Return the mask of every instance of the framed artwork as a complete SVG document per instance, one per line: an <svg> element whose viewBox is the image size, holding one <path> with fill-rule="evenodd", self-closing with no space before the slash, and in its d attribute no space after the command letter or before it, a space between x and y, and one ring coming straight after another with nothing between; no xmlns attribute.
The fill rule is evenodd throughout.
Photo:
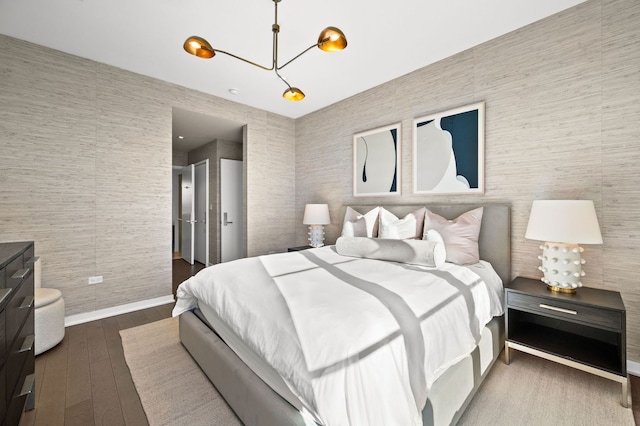
<svg viewBox="0 0 640 426"><path fill-rule="evenodd" d="M400 195L400 168L401 122L391 125L355 134L353 138L353 196L383 196Z"/></svg>
<svg viewBox="0 0 640 426"><path fill-rule="evenodd" d="M414 119L413 140L413 172L414 194L484 194L484 143L485 103L481 102Z"/></svg>

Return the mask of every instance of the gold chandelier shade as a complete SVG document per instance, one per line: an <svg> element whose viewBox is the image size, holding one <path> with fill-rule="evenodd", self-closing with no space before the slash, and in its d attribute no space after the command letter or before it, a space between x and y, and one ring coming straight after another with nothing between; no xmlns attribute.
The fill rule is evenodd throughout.
<svg viewBox="0 0 640 426"><path fill-rule="evenodd" d="M218 53L227 55L267 71L274 71L277 77L288 87L282 95L286 100L295 101L299 101L305 98L305 94L297 87L292 87L279 72L281 70L289 64L316 47L324 51L331 52L336 52L345 49L347 45L347 41L343 32L339 29L335 27L327 27L320 34L317 43L311 45L288 61L281 65L278 56L278 38L280 30L277 17L278 17L277 8L278 4L282 0L272 0L274 4L275 12L274 24L272 26L273 39L272 54L272 61L270 66L262 65L231 53L220 49L215 49L204 38L197 36L192 36L186 39L183 45L184 50L188 53L200 58L208 59L212 58Z"/></svg>
<svg viewBox="0 0 640 426"><path fill-rule="evenodd" d="M333 52L340 51L346 48L347 44L346 38L343 32L339 29L335 27L326 27L320 34L318 40L318 46L321 50L329 52Z"/></svg>
<svg viewBox="0 0 640 426"><path fill-rule="evenodd" d="M198 57L207 59L215 57L215 52L211 45L204 39L200 37L196 36L191 36L185 41L183 46L184 50L193 55Z"/></svg>
<svg viewBox="0 0 640 426"><path fill-rule="evenodd" d="M305 98L305 94L299 89L295 87L291 87L291 88L286 90L283 94L283 98L287 99L287 100L296 102L301 100Z"/></svg>

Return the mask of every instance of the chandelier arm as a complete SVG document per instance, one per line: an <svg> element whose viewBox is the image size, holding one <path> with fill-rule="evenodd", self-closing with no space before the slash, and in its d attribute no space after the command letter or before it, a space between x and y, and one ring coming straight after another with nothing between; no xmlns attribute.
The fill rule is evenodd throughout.
<svg viewBox="0 0 640 426"><path fill-rule="evenodd" d="M294 57L281 66L277 66L277 62L276 65L276 70L280 70L282 69L289 64L306 53L310 50L318 46L318 44L317 43L310 46Z"/></svg>
<svg viewBox="0 0 640 426"><path fill-rule="evenodd" d="M293 90L291 85L278 73L278 69L275 69L275 74L286 84L290 91L292 91Z"/></svg>
<svg viewBox="0 0 640 426"><path fill-rule="evenodd" d="M256 63L238 56L228 52L221 50L217 49L213 49L214 52L221 53L232 57L252 65L260 68L267 71L271 71L275 69L275 65L274 63L271 67L267 67Z"/></svg>
<svg viewBox="0 0 640 426"><path fill-rule="evenodd" d="M278 35L279 31L275 25L273 30L272 57L272 69L277 70L278 68L277 64L278 62Z"/></svg>

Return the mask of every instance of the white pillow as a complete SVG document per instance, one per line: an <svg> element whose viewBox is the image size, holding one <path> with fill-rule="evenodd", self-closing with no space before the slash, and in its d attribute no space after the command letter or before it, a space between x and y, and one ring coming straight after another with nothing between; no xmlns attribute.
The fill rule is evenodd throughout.
<svg viewBox="0 0 640 426"><path fill-rule="evenodd" d="M381 207L379 215L379 238L386 239L420 239L423 233L424 220L426 208L423 207L408 214L402 219L397 218L394 214Z"/></svg>
<svg viewBox="0 0 640 426"><path fill-rule="evenodd" d="M347 207L345 214L341 236L350 237L377 237L378 233L378 216L380 208L376 207L363 215L350 207Z"/></svg>
<svg viewBox="0 0 640 426"><path fill-rule="evenodd" d="M442 236L439 232L434 229L429 229L431 230L426 230L424 233L423 240L442 243L444 244L444 240Z"/></svg>
<svg viewBox="0 0 640 426"><path fill-rule="evenodd" d="M480 259L478 241L481 225L483 213L483 208L479 207L462 214L454 220L448 220L434 213L427 209L425 214L423 239L427 239L434 241L435 235L432 233L434 229L441 237L444 242L446 250L446 261L460 265L466 265L478 263Z"/></svg>

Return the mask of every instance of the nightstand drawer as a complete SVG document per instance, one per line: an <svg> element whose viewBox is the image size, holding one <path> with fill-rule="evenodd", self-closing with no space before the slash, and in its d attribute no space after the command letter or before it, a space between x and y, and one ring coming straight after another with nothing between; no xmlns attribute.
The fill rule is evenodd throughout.
<svg viewBox="0 0 640 426"><path fill-rule="evenodd" d="M589 324L597 327L620 330L623 324L622 313L615 311L605 310L561 300L552 300L542 297L523 294L507 291L507 305L535 312L545 316L569 320L573 322L584 324Z"/></svg>

